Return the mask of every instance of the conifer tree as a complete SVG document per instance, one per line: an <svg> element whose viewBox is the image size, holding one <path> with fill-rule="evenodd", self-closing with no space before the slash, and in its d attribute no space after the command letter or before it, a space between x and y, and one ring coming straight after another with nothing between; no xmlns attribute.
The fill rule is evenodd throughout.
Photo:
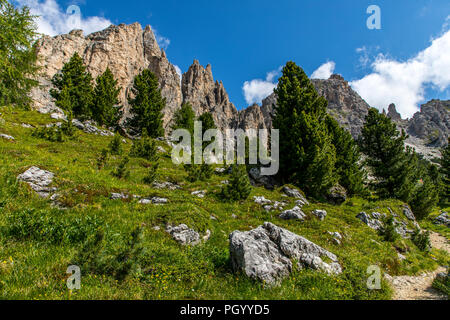
<svg viewBox="0 0 450 320"><path fill-rule="evenodd" d="M8 1L4 0L0 0L0 105L12 104L28 108L31 102L29 95L30 90L38 84L35 77L39 69L36 64L37 57L34 43L37 36L34 18L31 14L29 8L25 6L21 9L17 9Z"/></svg>
<svg viewBox="0 0 450 320"><path fill-rule="evenodd" d="M247 199L251 193L252 187L250 183L249 177L245 165L233 165L232 172L229 184L225 186L222 190L221 195L224 200L234 201L238 201Z"/></svg>
<svg viewBox="0 0 450 320"><path fill-rule="evenodd" d="M105 72L96 79L96 85L94 91L93 114L93 118L98 124L116 128L122 116L122 113L119 106L119 97L120 89L117 84L117 80L115 80L111 71L108 67Z"/></svg>
<svg viewBox="0 0 450 320"><path fill-rule="evenodd" d="M142 134L142 130L146 128L148 136L155 138L163 136L164 134L162 115L162 111L166 103L166 99L162 97L158 81L156 75L146 68L141 74L135 77L132 92L133 96L129 98L130 110L132 117L127 122L128 127L137 134Z"/></svg>
<svg viewBox="0 0 450 320"><path fill-rule="evenodd" d="M314 197L322 197L335 183L337 179L334 170L336 159L336 154L326 123L326 112L327 102L324 98L319 96L305 72L293 62L288 62L283 69L282 76L275 91L278 101L273 122L273 127L280 130L280 168L279 175L283 182L291 182L297 185Z"/></svg>
<svg viewBox="0 0 450 320"><path fill-rule="evenodd" d="M448 144L441 152L442 154L441 165L442 181L443 179L444 188L442 196L443 200L447 202L445 203L450 203L450 139L449 137Z"/></svg>
<svg viewBox="0 0 450 320"><path fill-rule="evenodd" d="M172 128L174 130L180 129L184 129L188 130L193 136L194 130L195 114L190 103L188 102L182 105L181 109L180 109L175 113L174 118L174 122Z"/></svg>
<svg viewBox="0 0 450 320"><path fill-rule="evenodd" d="M410 201L415 184L415 176L417 164L417 157L414 151L410 148L405 149L404 141L407 137L404 131L400 133L391 119L380 113L376 108L371 108L367 116L360 140L360 146L362 151L368 156L367 163L372 170L376 180L373 184L379 196L383 198L395 198L400 199L406 202Z"/></svg>
<svg viewBox="0 0 450 320"><path fill-rule="evenodd" d="M340 126L336 120L330 116L327 116L327 121L328 129L332 137L332 143L335 147L336 151L336 162L335 166L336 172L338 176L340 186L341 185L347 190L350 195L361 194L364 192L364 185L365 173L362 168L362 164L359 163L361 156L357 144L349 132Z"/></svg>
<svg viewBox="0 0 450 320"><path fill-rule="evenodd" d="M71 58L69 62L64 65L62 71L53 77L52 82L56 89L51 89L50 92L51 96L56 100L55 103L64 106L66 111L71 111L75 117L81 120L92 119L93 93L93 80L91 74L87 72L82 59L76 52ZM69 95L70 106L64 102L60 102L64 99L66 99L65 94ZM62 93L63 89L67 90L67 93Z"/></svg>

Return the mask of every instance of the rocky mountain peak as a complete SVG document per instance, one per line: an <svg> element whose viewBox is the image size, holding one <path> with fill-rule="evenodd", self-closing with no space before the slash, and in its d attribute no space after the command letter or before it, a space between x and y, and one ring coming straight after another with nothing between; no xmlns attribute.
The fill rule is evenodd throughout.
<svg viewBox="0 0 450 320"><path fill-rule="evenodd" d="M121 90L119 98L126 111L128 103L127 97L133 84L134 77L147 67L158 76L162 93L168 102L164 114L164 123L167 128L176 109L181 105L182 99L179 77L173 65L168 61L164 52L160 49L150 25L143 30L139 23L134 23L129 25L121 24L117 26L112 25L101 31L84 36L82 30L73 30L69 34L52 37L45 36L37 41L36 46L42 73L39 79L41 86L32 91L32 95L36 108L43 112L53 112L56 108L48 92L51 87L51 78L68 62L76 51L83 59L88 71L93 75L94 79L105 71L108 66L117 80Z"/></svg>
<svg viewBox="0 0 450 320"><path fill-rule="evenodd" d="M409 122L407 129L408 134L412 136L423 140L427 146L436 147L442 147L447 145L450 131L450 100L445 101L439 100L432 100L421 106L420 112L417 112Z"/></svg>
<svg viewBox="0 0 450 320"><path fill-rule="evenodd" d="M221 81L214 81L211 64L207 64L206 68L199 64L199 60L195 60L189 68L187 72L183 74L182 81L182 91L184 103L188 102L192 105L193 109L197 116L205 112L211 112L218 128L233 128L237 114L237 110L234 105L230 102L229 97Z"/></svg>
<svg viewBox="0 0 450 320"><path fill-rule="evenodd" d="M388 108L388 111L387 116L393 120L394 121L401 121L402 119L401 114L397 112L395 104L390 104Z"/></svg>

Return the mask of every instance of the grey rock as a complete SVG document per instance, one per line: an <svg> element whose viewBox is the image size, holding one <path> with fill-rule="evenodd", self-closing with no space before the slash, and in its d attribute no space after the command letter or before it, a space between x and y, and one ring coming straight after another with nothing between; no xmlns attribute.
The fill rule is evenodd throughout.
<svg viewBox="0 0 450 320"><path fill-rule="evenodd" d="M416 219L411 209L408 205L404 205L403 208L403 213L409 220L413 221L417 220Z"/></svg>
<svg viewBox="0 0 450 320"><path fill-rule="evenodd" d="M439 225L447 225L445 226L450 227L450 219L447 213L444 212L434 219L434 224Z"/></svg>
<svg viewBox="0 0 450 320"><path fill-rule="evenodd" d="M280 218L284 220L305 220L306 216L300 207L294 207L293 209L282 212L279 217Z"/></svg>
<svg viewBox="0 0 450 320"><path fill-rule="evenodd" d="M329 201L337 205L339 205L345 202L347 198L347 194L346 189L339 185L334 185L329 191L327 197Z"/></svg>
<svg viewBox="0 0 450 320"><path fill-rule="evenodd" d="M45 198L49 197L51 193L55 192L58 189L54 188L48 186L53 183L54 173L41 169L37 167L33 166L23 173L16 178L21 181L28 183L30 186L40 197Z"/></svg>
<svg viewBox="0 0 450 320"><path fill-rule="evenodd" d="M337 257L333 254L306 239L287 230L266 222L264 225L247 232L235 231L230 236L230 253L233 269L236 271L242 271L249 277L263 282L269 285L276 285L282 279L288 276L292 269L292 259L299 261L299 267L305 267L317 270L321 270L330 274L338 274L342 272L342 268L337 261ZM328 264L321 259L325 256L333 262Z"/></svg>
<svg viewBox="0 0 450 320"><path fill-rule="evenodd" d="M315 210L311 212L313 213L312 214L319 218L322 222L324 220L327 215L327 212L324 210Z"/></svg>
<svg viewBox="0 0 450 320"><path fill-rule="evenodd" d="M272 201L267 199L263 196L255 196L254 198L254 202L258 204L263 205L271 204L272 202Z"/></svg>
<svg viewBox="0 0 450 320"><path fill-rule="evenodd" d="M375 219L371 219L369 215L367 213L363 212L360 212L356 217L371 228L375 230L379 230L383 227L383 223L379 220Z"/></svg>
<svg viewBox="0 0 450 320"><path fill-rule="evenodd" d="M186 225L182 224L178 226L168 226L166 230L172 237L177 242L182 245L189 245L193 246L199 244L200 242L200 235L195 230L191 229Z"/></svg>
<svg viewBox="0 0 450 320"><path fill-rule="evenodd" d="M112 193L110 197L111 200L124 200L129 198L129 196L123 193Z"/></svg>
<svg viewBox="0 0 450 320"><path fill-rule="evenodd" d="M195 191L191 193L191 195L196 196L199 198L204 198L206 196L206 192L208 191L204 190L201 190L199 191Z"/></svg>
<svg viewBox="0 0 450 320"><path fill-rule="evenodd" d="M273 190L275 185L276 185L276 182L273 176L267 176L261 175L261 172L260 168L251 168L249 172L250 181L253 186L262 186L266 188L266 189Z"/></svg>
<svg viewBox="0 0 450 320"><path fill-rule="evenodd" d="M158 182L154 182L153 184L153 188L158 189L167 189L173 191L181 189L181 186L175 184L170 182L164 182L160 183Z"/></svg>
<svg viewBox="0 0 450 320"><path fill-rule="evenodd" d="M14 141L15 139L15 138L9 135L4 134L0 134L0 138L6 139L7 140Z"/></svg>

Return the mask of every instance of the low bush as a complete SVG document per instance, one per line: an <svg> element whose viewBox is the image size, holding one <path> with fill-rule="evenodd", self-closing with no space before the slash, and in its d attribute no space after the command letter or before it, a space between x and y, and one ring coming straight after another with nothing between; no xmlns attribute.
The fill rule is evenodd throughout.
<svg viewBox="0 0 450 320"><path fill-rule="evenodd" d="M31 240L53 244L62 244L60 243L72 244L81 243L85 241L89 235L93 234L99 226L103 224L101 220L94 216L77 217L69 216L63 216L58 212L39 210L28 209L11 213L7 217L7 224L1 231L2 235L20 241Z"/></svg>

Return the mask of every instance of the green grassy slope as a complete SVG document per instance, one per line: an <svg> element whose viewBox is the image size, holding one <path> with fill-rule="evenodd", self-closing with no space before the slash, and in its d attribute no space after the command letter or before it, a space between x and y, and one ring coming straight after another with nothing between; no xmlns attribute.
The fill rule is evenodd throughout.
<svg viewBox="0 0 450 320"><path fill-rule="evenodd" d="M288 210L294 206L294 199L284 197L279 189L271 191L254 187L249 200L239 203L224 203L216 195L222 188L221 181L228 179L228 175L214 175L209 182L187 183L184 168L173 165L168 153L161 156L158 180L177 182L183 187L179 191L157 190L141 182L149 165L142 159L131 158L129 167L131 174L127 180L117 179L110 174L121 160L121 156L113 156L102 170L96 169L97 157L113 138L98 136L77 131L75 138L64 143L52 142L30 136L33 129L22 127L22 123L38 126L57 121L36 112L0 107L0 132L15 137L15 141L0 139L0 298L5 299L390 299L392 292L384 280L381 290L367 290L367 266L375 264L391 275L418 273L423 270L432 270L438 266L448 264L448 255L435 249L430 253L420 252L410 240L400 240L395 243L389 243L355 217L360 211L388 213L388 206L406 222L400 208L402 203L398 201L378 201L370 202L356 198L350 199L341 206L315 203L303 208L308 217L306 222L283 221L278 218L279 212L268 213L253 201L253 196L264 196L269 200L289 201ZM228 249L228 235L235 230L249 230L260 225L266 220L307 238L337 255L345 270L341 276L329 276L317 271L297 270L278 287L266 288L240 274L233 273L230 265ZM126 244L132 231L140 225L143 231L142 244L143 250L139 255L139 268L135 269L122 281L107 271L82 272L82 289L71 292L66 287L67 267L79 258L83 242L100 228L105 234L104 246L111 255ZM53 208L50 200L39 198L26 184L17 182L15 177L27 170L32 165L55 173L54 184L66 209ZM210 240L196 247L181 247L164 231L165 225L184 223L203 234L208 228L212 233ZM137 200L109 200L111 192L119 192L146 197L155 196L168 198L170 203L160 206L139 204ZM341 245L335 245L327 231L339 232L345 237ZM310 212L318 208L327 210L328 215L322 223ZM190 194L198 190L208 190L206 197L202 199ZM399 261L395 247L405 251L406 260ZM130 140L123 146L127 152L131 146ZM158 142L165 149L170 150L164 142ZM161 226L161 231L154 230L154 226Z"/></svg>

